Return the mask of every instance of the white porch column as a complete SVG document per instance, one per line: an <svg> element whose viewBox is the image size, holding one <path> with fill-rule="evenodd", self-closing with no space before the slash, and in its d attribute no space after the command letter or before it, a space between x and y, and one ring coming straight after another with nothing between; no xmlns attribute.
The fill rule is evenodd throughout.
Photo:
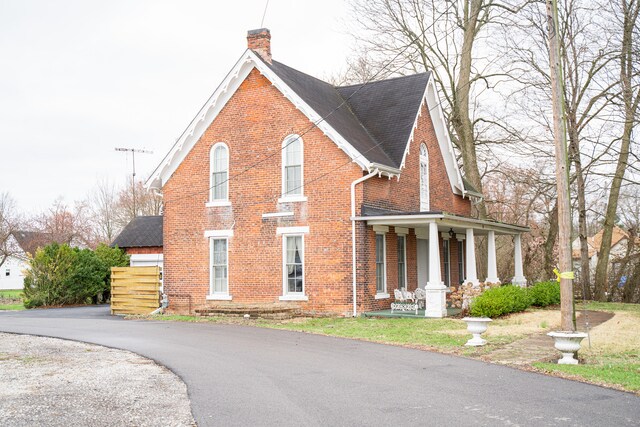
<svg viewBox="0 0 640 427"><path fill-rule="evenodd" d="M486 283L499 283L500 281L497 275L497 262L496 258L495 235L495 231L488 231L488 263Z"/></svg>
<svg viewBox="0 0 640 427"><path fill-rule="evenodd" d="M521 235L517 233L514 237L514 255L515 275L512 281L513 284L516 284L522 287L526 286L526 279L523 273L522 259L521 242Z"/></svg>
<svg viewBox="0 0 640 427"><path fill-rule="evenodd" d="M432 317L439 318L446 317L446 287L442 284L441 277L441 271L439 251L439 240L437 224L434 222L429 223L429 279L425 289L426 293L426 304L425 317Z"/></svg>
<svg viewBox="0 0 640 427"><path fill-rule="evenodd" d="M471 282L475 288L479 285L479 281L477 277L477 273L475 251L475 245L474 232L472 228L468 228L466 231L466 277L464 281L465 284Z"/></svg>

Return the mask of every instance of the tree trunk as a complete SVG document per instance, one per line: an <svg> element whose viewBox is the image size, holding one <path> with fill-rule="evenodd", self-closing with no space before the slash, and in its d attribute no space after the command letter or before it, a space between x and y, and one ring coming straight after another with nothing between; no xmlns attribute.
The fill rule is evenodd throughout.
<svg viewBox="0 0 640 427"><path fill-rule="evenodd" d="M639 9L637 1L630 1L628 5L626 0L622 0L623 26L622 42L620 60L620 78L625 119L617 163L610 190L605 217L602 240L596 268L594 298L600 301L604 300L608 282L608 268L610 255L612 235L616 216L621 185L626 171L629 155L632 132L635 124L637 110L640 93L634 98L634 89L632 79L635 74L633 35Z"/></svg>
<svg viewBox="0 0 640 427"><path fill-rule="evenodd" d="M463 162L463 166L466 178L475 188L478 192L483 193L483 189L477 161L473 124L470 118L470 84L472 68L472 51L478 28L478 17L483 5L483 0L467 0L464 5L464 30L463 42L460 54L460 68L454 96L454 102L452 107L451 120L456 133ZM486 204L482 201L476 205L479 217L483 219L487 218Z"/></svg>

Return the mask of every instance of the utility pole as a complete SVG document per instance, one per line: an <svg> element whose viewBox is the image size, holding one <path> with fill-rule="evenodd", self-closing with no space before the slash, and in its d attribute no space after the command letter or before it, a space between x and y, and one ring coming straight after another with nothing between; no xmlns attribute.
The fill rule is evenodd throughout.
<svg viewBox="0 0 640 427"><path fill-rule="evenodd" d="M556 170L558 206L559 274L561 293L561 330L576 332L573 291L573 275L570 237L571 233L570 202L569 181L568 177L569 167L567 152L566 127L566 119L564 111L564 99L562 65L560 57L560 47L558 29L558 21L557 0L546 0L548 27L550 66L550 74L552 90L553 116L553 126L555 145Z"/></svg>
<svg viewBox="0 0 640 427"><path fill-rule="evenodd" d="M131 152L132 154L133 169L132 178L132 185L133 207L133 213L134 219L137 215L136 205L135 182L135 178L136 174L135 169L135 152L140 153L153 154L153 152L149 150L138 149L130 148L115 148L116 151L125 152Z"/></svg>

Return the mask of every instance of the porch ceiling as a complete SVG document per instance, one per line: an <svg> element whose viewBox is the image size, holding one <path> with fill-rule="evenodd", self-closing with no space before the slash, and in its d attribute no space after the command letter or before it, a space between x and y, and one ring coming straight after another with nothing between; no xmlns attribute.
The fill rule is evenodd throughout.
<svg viewBox="0 0 640 427"><path fill-rule="evenodd" d="M367 225L378 225L419 229L428 227L428 224L435 222L438 226L438 230L442 232L447 232L451 229L458 234L464 234L467 228L472 228L475 235L486 235L489 231L493 231L498 235L514 235L524 233L531 230L527 227L488 220L483 220L455 215L442 212L436 213L432 212L430 213L386 214L382 215L361 216L353 218L357 221L366 221Z"/></svg>

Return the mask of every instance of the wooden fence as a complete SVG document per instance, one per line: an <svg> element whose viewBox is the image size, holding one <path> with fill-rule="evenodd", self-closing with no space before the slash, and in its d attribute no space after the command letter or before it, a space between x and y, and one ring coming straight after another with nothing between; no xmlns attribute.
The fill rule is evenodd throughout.
<svg viewBox="0 0 640 427"><path fill-rule="evenodd" d="M160 277L161 269L156 266L148 267L111 267L111 314L149 314L155 310L160 306Z"/></svg>

